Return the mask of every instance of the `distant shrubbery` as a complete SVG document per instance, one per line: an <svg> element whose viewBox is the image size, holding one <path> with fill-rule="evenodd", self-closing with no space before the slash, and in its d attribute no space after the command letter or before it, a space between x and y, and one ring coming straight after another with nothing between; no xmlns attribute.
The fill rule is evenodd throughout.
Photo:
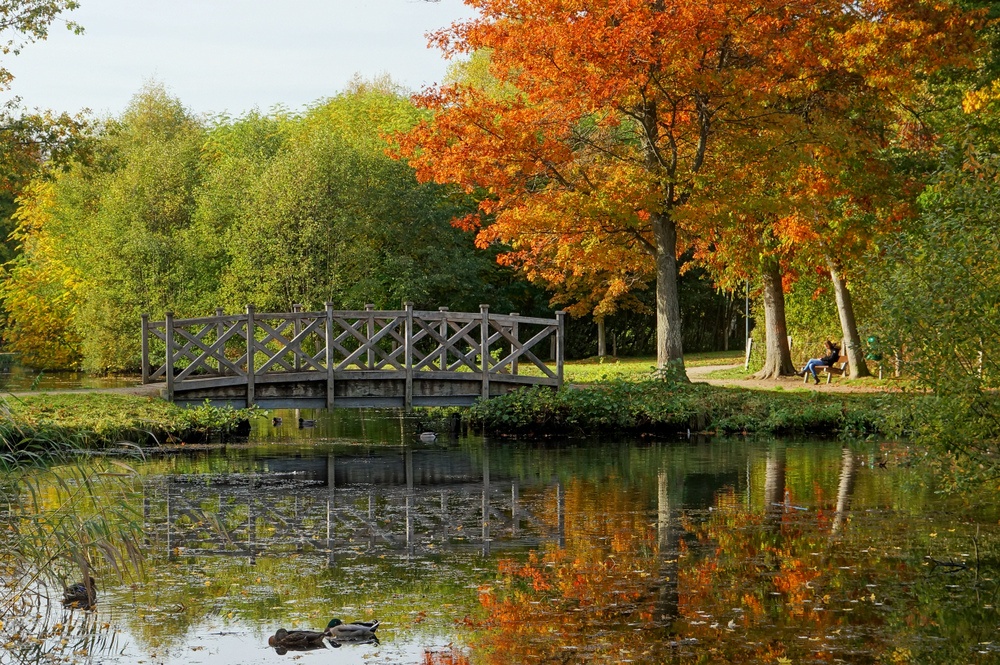
<svg viewBox="0 0 1000 665"><path fill-rule="evenodd" d="M722 433L804 433L829 435L847 433L856 435L905 433L909 425L906 419L900 418L897 402L911 399L900 395L878 394L822 394L814 392L784 392L723 388L699 384L678 384L654 381L636 382L615 381L604 384L555 392L544 388L524 389L474 405L469 415L473 425L491 433L532 434L538 435L580 433L617 430L623 431L666 432L707 431Z"/></svg>

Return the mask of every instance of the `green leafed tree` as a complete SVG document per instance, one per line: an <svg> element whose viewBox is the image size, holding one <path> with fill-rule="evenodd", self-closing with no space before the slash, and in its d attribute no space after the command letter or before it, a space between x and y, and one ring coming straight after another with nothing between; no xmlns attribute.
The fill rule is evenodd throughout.
<svg viewBox="0 0 1000 665"><path fill-rule="evenodd" d="M997 325L1000 315L1000 200L995 184L1000 175L1000 160L994 154L980 158L971 150L962 165L946 168L921 197L921 213L915 224L886 247L886 265L889 269L879 286L882 314L878 345L886 364L898 359L905 373L933 392L935 408L927 408L923 414L924 432L970 463L967 468L997 472L996 454L1000 451L1000 402L996 397L1000 382L1000 336Z"/></svg>
<svg viewBox="0 0 1000 665"><path fill-rule="evenodd" d="M387 157L388 135L414 125L421 113L387 80L370 83L355 81L347 91L313 108L289 129L286 141L246 199L244 217L231 227L225 241L232 258L222 277L224 299L231 310L253 302L258 308L285 311L297 302L314 309L331 300L337 307L361 308L366 302L394 309L407 299L425 307L469 308L490 300L497 307L513 306L489 286L498 272L487 253L476 254L470 235L452 227L449 220L472 209L467 197L435 184L418 184L409 165Z"/></svg>
<svg viewBox="0 0 1000 665"><path fill-rule="evenodd" d="M191 314L196 299L189 287L200 266L195 262L186 260L188 232L192 225L195 189L199 180L199 161L206 129L160 86L150 85L135 97L122 117L106 123L96 144L92 163L79 162L57 179L52 213L52 231L58 238L65 261L83 281L74 321L81 340L85 368L94 371L115 371L137 366L139 349L138 319L145 310L159 315L168 310Z"/></svg>

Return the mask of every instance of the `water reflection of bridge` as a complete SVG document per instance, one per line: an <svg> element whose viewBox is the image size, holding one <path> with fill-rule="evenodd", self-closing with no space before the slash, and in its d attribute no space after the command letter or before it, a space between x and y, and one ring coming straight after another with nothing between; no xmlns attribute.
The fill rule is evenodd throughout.
<svg viewBox="0 0 1000 665"><path fill-rule="evenodd" d="M148 481L144 512L149 547L172 554L197 555L276 556L289 553L327 553L332 561L338 551L388 550L413 555L468 548L488 555L496 543L505 546L534 546L543 541L565 542L563 486L556 478L543 488L533 483L531 493L551 492L555 515L538 515L520 496L521 484L517 478L491 476L488 454L483 456L479 466L469 458L430 451L405 450L395 455L260 459L256 470L240 473L159 476Z"/></svg>

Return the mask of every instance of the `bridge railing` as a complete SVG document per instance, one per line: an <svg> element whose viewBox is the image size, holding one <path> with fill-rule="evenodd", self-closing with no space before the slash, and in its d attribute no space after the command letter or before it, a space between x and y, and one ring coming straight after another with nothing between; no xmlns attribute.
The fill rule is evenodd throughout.
<svg viewBox="0 0 1000 665"><path fill-rule="evenodd" d="M335 379L363 375L372 379L405 379L408 406L414 378L450 378L482 381L482 395L488 397L490 380L516 381L561 387L563 376L565 314L559 311L554 319L494 314L483 304L478 313L450 312L446 307L435 311L416 311L409 302L400 310L376 310L370 305L355 311L334 310L329 303L324 311L306 312L296 305L290 313L262 313L249 306L244 314L225 314L218 309L215 316L177 320L168 312L163 321L150 321L148 314L142 316L142 377L144 383L164 382L170 399L175 390L191 382L203 387L247 383L249 403L253 401L254 384L281 375L291 380L318 380L326 376L330 395Z"/></svg>

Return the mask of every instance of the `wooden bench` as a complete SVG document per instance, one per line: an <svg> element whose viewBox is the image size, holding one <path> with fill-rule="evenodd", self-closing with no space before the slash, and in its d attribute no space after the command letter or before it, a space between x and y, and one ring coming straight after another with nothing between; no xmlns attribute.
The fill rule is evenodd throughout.
<svg viewBox="0 0 1000 665"><path fill-rule="evenodd" d="M846 375L849 370L848 363L848 356L841 354L833 365L827 365L815 367L818 374L822 372L826 374L826 383L830 385L833 374L840 375ZM808 383L812 375L809 371L804 373L804 383Z"/></svg>

